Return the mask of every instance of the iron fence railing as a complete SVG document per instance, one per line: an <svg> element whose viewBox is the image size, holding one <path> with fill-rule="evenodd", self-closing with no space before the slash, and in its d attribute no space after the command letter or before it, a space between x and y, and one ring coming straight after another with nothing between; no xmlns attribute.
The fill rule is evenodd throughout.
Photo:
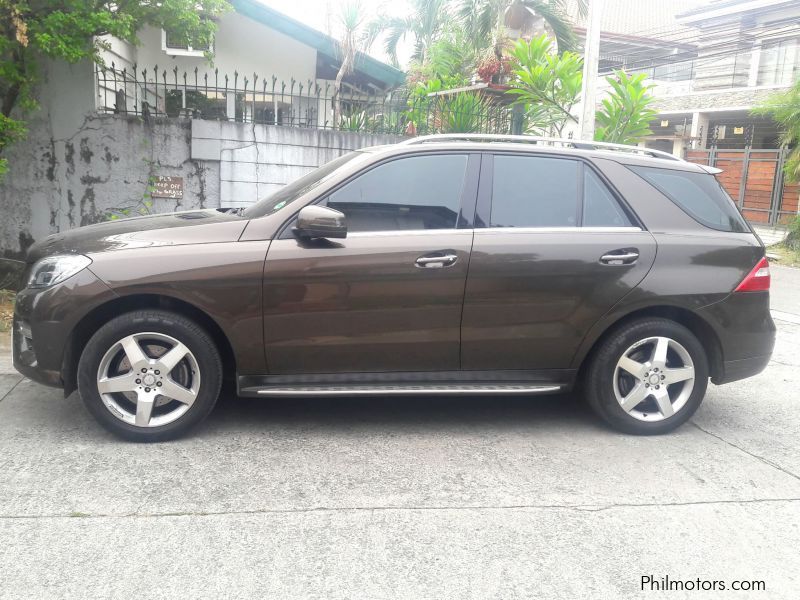
<svg viewBox="0 0 800 600"><path fill-rule="evenodd" d="M220 73L218 69L206 72L196 68L191 72L135 65L118 68L113 64L96 68L99 112L146 116L186 117L211 120L222 120L308 128L408 135L448 132L512 133L517 112L506 102L472 93L434 96L422 96L402 90L385 93L344 86L338 94L330 81L282 81L275 77Z"/></svg>

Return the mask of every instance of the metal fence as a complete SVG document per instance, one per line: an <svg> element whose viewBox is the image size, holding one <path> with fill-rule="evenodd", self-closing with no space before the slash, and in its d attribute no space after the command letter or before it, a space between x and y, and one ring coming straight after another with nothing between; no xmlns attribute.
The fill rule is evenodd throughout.
<svg viewBox="0 0 800 600"><path fill-rule="evenodd" d="M282 81L274 77L220 73L218 69L202 72L197 67L191 72L135 65L118 69L113 62L109 67L99 65L96 69L98 108L101 112L142 116L161 116L233 121L308 128L413 135L431 133L512 133L516 113L508 103L470 92L444 96L422 96L403 90L386 93L365 91L346 84L338 94L331 81Z"/></svg>

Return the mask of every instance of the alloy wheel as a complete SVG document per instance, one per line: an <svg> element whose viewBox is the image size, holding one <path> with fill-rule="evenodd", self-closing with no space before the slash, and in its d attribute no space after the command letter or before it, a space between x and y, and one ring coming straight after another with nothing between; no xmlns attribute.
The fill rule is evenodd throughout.
<svg viewBox="0 0 800 600"><path fill-rule="evenodd" d="M129 424L139 427L158 427L174 422L186 413L196 400L201 380L201 375L197 360L187 346L175 338L161 333L143 332L124 337L111 346L100 362L97 377L97 389L106 408L117 418Z"/></svg>
<svg viewBox="0 0 800 600"><path fill-rule="evenodd" d="M691 395L694 388L695 372L694 364L688 351L676 340L666 337L657 336L643 339L630 346L622 355L616 365L613 380L614 394L622 409L636 419L643 421L661 421L673 416L685 406Z"/></svg>

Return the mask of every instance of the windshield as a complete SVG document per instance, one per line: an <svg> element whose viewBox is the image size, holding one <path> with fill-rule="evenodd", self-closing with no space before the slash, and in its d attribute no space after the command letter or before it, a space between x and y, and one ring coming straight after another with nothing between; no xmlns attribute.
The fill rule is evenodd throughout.
<svg viewBox="0 0 800 600"><path fill-rule="evenodd" d="M242 212L242 216L249 219L265 216L276 212L329 179L341 167L356 158L367 156L363 151L355 151L333 160L303 176L249 207Z"/></svg>

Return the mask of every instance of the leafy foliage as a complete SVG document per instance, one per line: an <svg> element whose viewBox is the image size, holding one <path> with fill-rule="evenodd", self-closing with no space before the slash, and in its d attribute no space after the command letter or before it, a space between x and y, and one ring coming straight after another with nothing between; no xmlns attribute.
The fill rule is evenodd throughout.
<svg viewBox="0 0 800 600"><path fill-rule="evenodd" d="M466 133L480 131L489 114L490 110L486 101L475 93L459 93L448 97L440 103L436 116L438 124L438 130L442 133Z"/></svg>
<svg viewBox="0 0 800 600"><path fill-rule="evenodd" d="M574 50L578 44L566 12L566 2L562 0L457 0L456 11L465 28L474 47L480 50L492 46L499 48L506 45L505 22L508 16L515 13L529 17L531 11L542 18L552 31L560 52ZM585 11L585 0L578 0L579 13Z"/></svg>
<svg viewBox="0 0 800 600"><path fill-rule="evenodd" d="M602 108L596 112L597 126L595 136L596 141L629 144L635 143L651 133L649 123L658 113L649 106L654 99L648 93L652 86L645 85L645 74L629 75L623 71L617 71L614 75L605 79L612 88L612 93L601 102Z"/></svg>
<svg viewBox="0 0 800 600"><path fill-rule="evenodd" d="M14 141L19 139L25 130L20 113L36 106L33 90L36 80L36 60L40 57L59 59L74 63L84 59L99 60L99 51L103 46L98 36L110 35L132 43L138 43L137 33L143 26L150 25L169 30L197 47L208 47L216 27L212 17L229 8L228 0L92 0L0 0L0 113L4 117L0 122L0 154Z"/></svg>
<svg viewBox="0 0 800 600"><path fill-rule="evenodd" d="M452 23L444 29L439 38L428 49L425 62L412 62L409 72L409 81L414 82L440 79L446 89L469 85L471 75L478 60L477 54L468 41L464 29L457 23Z"/></svg>
<svg viewBox="0 0 800 600"><path fill-rule="evenodd" d="M369 123L367 112L362 110L363 111L354 111L342 115L339 122L339 129L343 131L358 132L366 130Z"/></svg>
<svg viewBox="0 0 800 600"><path fill-rule="evenodd" d="M422 64L426 64L430 49L437 40L441 38L450 18L447 10L448 0L409 0L409 15L401 17L381 15L370 24L370 38L375 39L381 34L385 34L384 47L394 65L398 65L397 49L401 42L409 37L413 39L413 49L412 60Z"/></svg>
<svg viewBox="0 0 800 600"><path fill-rule="evenodd" d="M513 71L513 87L508 93L517 96L517 101L525 105L527 132L541 134L553 131L559 136L568 121L578 122L571 110L579 99L581 90L583 62L580 56L572 52L565 52L560 55L554 53L550 41L545 34L528 41L520 40L515 44L512 55L518 65Z"/></svg>
<svg viewBox="0 0 800 600"><path fill-rule="evenodd" d="M795 182L800 180L800 79L798 79L791 88L783 92L777 93L772 96L761 106L753 110L754 114L768 116L778 123L782 130L781 143L787 146L793 147L785 164L784 171L788 180Z"/></svg>

